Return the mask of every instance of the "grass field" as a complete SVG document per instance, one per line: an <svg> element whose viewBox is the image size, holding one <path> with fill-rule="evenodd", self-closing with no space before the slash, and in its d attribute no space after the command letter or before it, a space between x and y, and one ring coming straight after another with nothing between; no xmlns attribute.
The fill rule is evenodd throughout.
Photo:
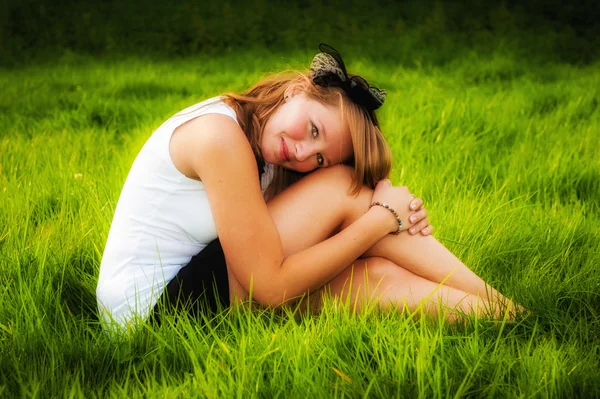
<svg viewBox="0 0 600 399"><path fill-rule="evenodd" d="M450 325L441 320L413 319L404 315L372 312L356 315L330 304L319 316L299 317L289 312L231 310L202 325L185 319L153 329L147 325L112 340L98 324L94 294L100 260L121 185L136 154L150 133L166 118L186 106L225 91L242 90L269 71L307 67L313 53L240 53L160 61L137 57L99 60L69 53L55 62L0 70L0 397L47 397L141 396L158 397L600 397L600 163L598 159L600 136L600 62L577 66L558 62L527 62L506 52L470 53L436 67L419 61L374 63L342 46L350 70L358 71L390 93L379 117L396 159L391 178L424 198L439 239L480 276L527 308L532 315L509 322L468 319L465 324Z"/></svg>

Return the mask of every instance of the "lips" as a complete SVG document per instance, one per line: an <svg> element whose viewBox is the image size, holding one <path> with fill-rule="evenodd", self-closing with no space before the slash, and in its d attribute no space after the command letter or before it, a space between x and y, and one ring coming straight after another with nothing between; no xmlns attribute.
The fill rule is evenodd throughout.
<svg viewBox="0 0 600 399"><path fill-rule="evenodd" d="M281 140L280 151L280 155L281 159L282 159L289 162L290 160L288 149L286 144L283 138Z"/></svg>

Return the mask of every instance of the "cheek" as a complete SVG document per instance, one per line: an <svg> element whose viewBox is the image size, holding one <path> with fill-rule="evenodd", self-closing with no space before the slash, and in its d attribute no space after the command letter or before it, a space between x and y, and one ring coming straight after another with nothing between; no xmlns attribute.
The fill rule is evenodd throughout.
<svg viewBox="0 0 600 399"><path fill-rule="evenodd" d="M261 136L260 141L261 145L272 145L275 141L276 143L277 139L278 133L276 129L276 125L269 123L268 122L265 126Z"/></svg>
<svg viewBox="0 0 600 399"><path fill-rule="evenodd" d="M285 131L286 135L295 140L296 141L301 141L304 139L303 130L299 123L290 123L287 127Z"/></svg>
<svg viewBox="0 0 600 399"><path fill-rule="evenodd" d="M305 139L308 128L307 128L309 119L307 115L301 110L293 109L287 114L285 119L282 122L282 131L285 131L286 135L294 139L299 141Z"/></svg>

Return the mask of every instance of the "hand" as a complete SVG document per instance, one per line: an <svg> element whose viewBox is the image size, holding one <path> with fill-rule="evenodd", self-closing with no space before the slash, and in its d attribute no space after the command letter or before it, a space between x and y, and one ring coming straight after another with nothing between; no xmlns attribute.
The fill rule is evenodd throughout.
<svg viewBox="0 0 600 399"><path fill-rule="evenodd" d="M392 186L390 179L384 179L377 184L373 193L371 203L376 202L383 203L388 205L395 210L403 224L401 231L407 230L411 225L408 218L415 213L409 206L414 197L405 186ZM398 225L397 220L393 214L388 210L380 206L374 206L371 209L381 213L390 226L390 233L398 232ZM387 213L384 216L383 212Z"/></svg>
<svg viewBox="0 0 600 399"><path fill-rule="evenodd" d="M424 236L430 235L433 231L434 227L430 225L427 216L427 212L423 205L423 200L418 197L412 200L410 204L410 209L414 211L408 220L409 226L408 234L414 235L418 233Z"/></svg>

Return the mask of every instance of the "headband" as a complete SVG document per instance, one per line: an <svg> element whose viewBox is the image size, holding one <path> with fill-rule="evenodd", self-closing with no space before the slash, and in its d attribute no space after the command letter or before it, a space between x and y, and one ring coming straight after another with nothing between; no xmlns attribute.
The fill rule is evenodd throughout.
<svg viewBox="0 0 600 399"><path fill-rule="evenodd" d="M324 87L339 87L349 96L351 100L365 109L373 119L376 124L376 119L373 112L380 107L384 103L387 91L369 85L366 80L357 75L349 75L346 70L345 65L339 52L327 44L322 43L318 46L321 52L316 55L313 60L310 67L310 76L314 84Z"/></svg>

